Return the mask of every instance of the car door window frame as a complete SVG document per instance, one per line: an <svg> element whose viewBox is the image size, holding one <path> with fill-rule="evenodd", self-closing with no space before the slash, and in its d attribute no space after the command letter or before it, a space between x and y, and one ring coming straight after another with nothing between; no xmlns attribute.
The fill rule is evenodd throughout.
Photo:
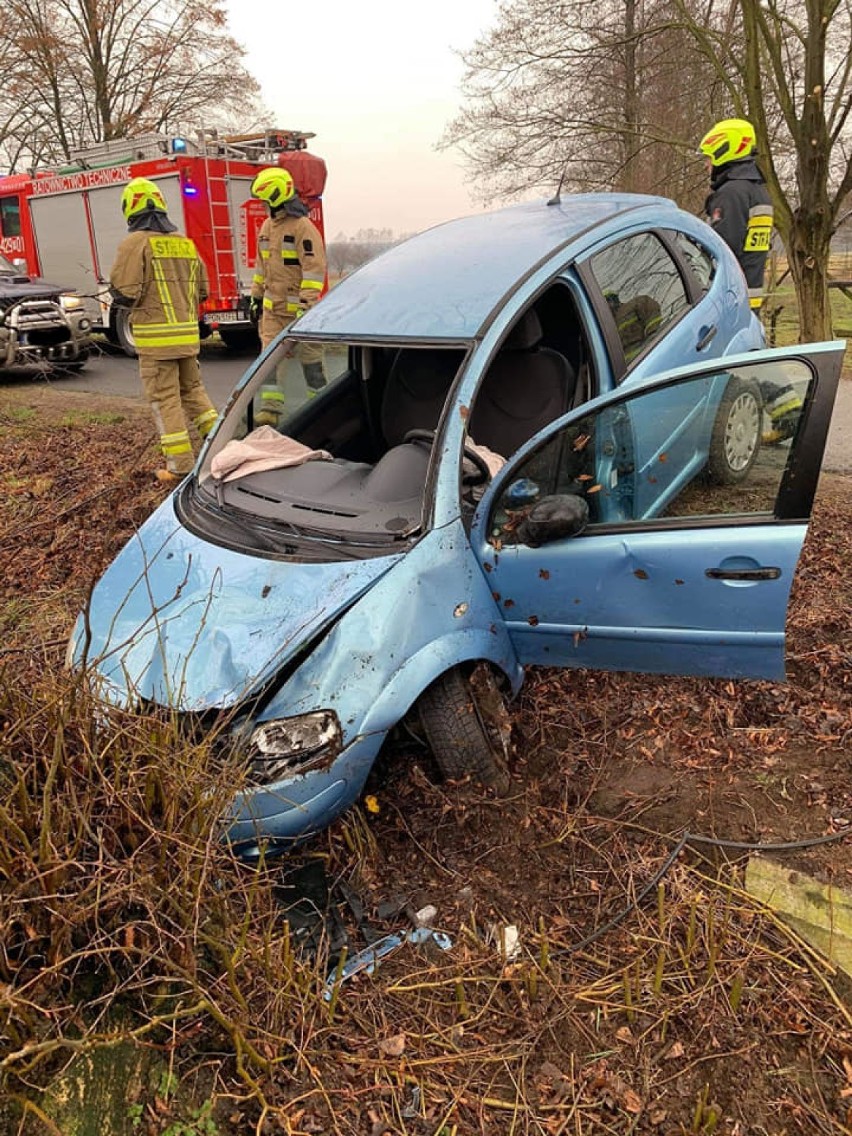
<svg viewBox="0 0 852 1136"><path fill-rule="evenodd" d="M821 377L816 359L834 350L843 351L846 345L842 340L828 343L804 345L804 349L775 348L672 371L640 389L617 388L566 414L551 424L549 428L517 452L493 480L476 511L472 524L486 542L492 525L494 511L507 487L534 452L544 447L569 426L626 400L642 396L643 392L663 390L678 383L723 369L740 367L772 360L798 360L815 374L803 410L798 436L777 490L774 513L670 517L597 524L584 535L590 537L623 530L658 529L674 530L701 527L723 527L732 524L747 525L785 524L806 522L810 515L819 477L838 382ZM810 443L806 446L801 442L806 434Z"/></svg>
<svg viewBox="0 0 852 1136"><path fill-rule="evenodd" d="M717 268L717 260L710 249L692 234L682 230L659 230L659 234L667 245L673 257L679 265L693 306L699 302L711 291ZM712 263L713 271L709 284L705 289L686 255L681 248L677 240L678 236L684 238L705 254Z"/></svg>
<svg viewBox="0 0 852 1136"><path fill-rule="evenodd" d="M630 372L666 334L691 312L697 302L695 294L696 282L691 272L686 268L683 258L677 254L663 229L653 227L639 229L593 249L576 261L576 269L594 311L606 343L610 357L614 384L618 387ZM647 341L639 352L628 363L620 337L610 308L591 265L593 257L622 242L645 235L651 235L658 240L674 265L680 278L688 303L681 313L667 324L664 332Z"/></svg>

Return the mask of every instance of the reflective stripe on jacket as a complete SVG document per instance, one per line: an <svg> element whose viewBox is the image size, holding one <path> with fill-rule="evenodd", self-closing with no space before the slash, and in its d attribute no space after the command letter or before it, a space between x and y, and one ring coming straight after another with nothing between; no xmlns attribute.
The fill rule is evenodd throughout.
<svg viewBox="0 0 852 1136"><path fill-rule="evenodd" d="M307 217L280 214L265 219L258 233L258 258L251 291L252 298L262 298L264 309L291 320L320 298L326 275L326 256L323 241L318 229Z"/></svg>
<svg viewBox="0 0 852 1136"><path fill-rule="evenodd" d="M110 276L110 285L114 293L131 301L130 325L138 352L155 358L174 359L199 354L199 304L208 295L208 279L205 267L192 240L177 232L169 234L140 231L128 235L119 246Z"/></svg>
<svg viewBox="0 0 852 1136"><path fill-rule="evenodd" d="M773 220L773 207L762 176L753 160L747 159L722 166L714 172L711 192L706 201L705 207L709 223L726 242L735 254L744 272L749 288L750 305L758 309L762 302L765 266L771 243Z"/></svg>

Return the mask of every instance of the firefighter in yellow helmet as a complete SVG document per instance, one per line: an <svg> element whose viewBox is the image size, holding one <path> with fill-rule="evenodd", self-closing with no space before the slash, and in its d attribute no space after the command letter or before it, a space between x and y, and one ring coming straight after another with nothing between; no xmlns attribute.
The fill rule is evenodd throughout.
<svg viewBox="0 0 852 1136"><path fill-rule="evenodd" d="M131 328L138 355L141 381L158 427L166 467L155 472L159 481L174 485L190 472L195 462L187 422L191 420L202 437L209 433L218 416L202 382L199 365L199 303L208 295L208 274L192 240L180 233L168 217L166 204L158 185L145 178L134 178L123 188L121 206L129 232L118 248L109 279L111 296L116 304L129 306Z"/></svg>
<svg viewBox="0 0 852 1136"><path fill-rule="evenodd" d="M701 141L698 147L709 163L711 178L711 191L706 201L705 210L710 224L732 249L744 272L749 288L750 305L758 311L762 303L765 266L770 247L773 222L773 206L762 175L756 164L756 135L753 126L744 119L728 119L715 124Z"/></svg>
<svg viewBox="0 0 852 1136"><path fill-rule="evenodd" d="M291 174L282 167L269 167L260 171L251 185L251 194L268 205L269 213L258 233L258 259L251 292L251 318L258 323L262 347L266 347L321 297L326 273L326 256L322 236L308 216L308 208L298 195ZM307 386L307 397L312 397L326 385L321 347L301 343L296 350ZM276 382L264 386L261 393L263 405L255 423L276 425L284 411L285 393Z"/></svg>
<svg viewBox="0 0 852 1136"><path fill-rule="evenodd" d="M766 262L770 248L773 224L773 207L764 179L756 164L756 133L752 124L745 119L726 119L715 124L701 140L698 148L708 161L711 178L711 191L706 200L705 209L709 223L732 249L745 275L751 308L757 313L762 305ZM761 385L765 410L771 425L762 438L765 443L775 444L794 436L803 405L801 399L792 387L764 381Z"/></svg>

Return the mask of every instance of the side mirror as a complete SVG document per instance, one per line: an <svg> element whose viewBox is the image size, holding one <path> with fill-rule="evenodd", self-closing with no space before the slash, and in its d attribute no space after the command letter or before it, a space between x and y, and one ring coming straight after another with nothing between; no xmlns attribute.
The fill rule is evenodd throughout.
<svg viewBox="0 0 852 1136"><path fill-rule="evenodd" d="M517 530L518 541L531 547L536 547L560 539L577 535L585 529L589 520L589 510L587 502L584 498L574 494L563 494L547 497L538 502L520 524Z"/></svg>

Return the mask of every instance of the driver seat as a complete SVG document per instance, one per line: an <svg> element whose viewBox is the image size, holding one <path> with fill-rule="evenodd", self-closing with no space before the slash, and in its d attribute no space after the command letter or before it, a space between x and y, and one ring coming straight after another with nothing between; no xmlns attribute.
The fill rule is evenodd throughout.
<svg viewBox="0 0 852 1136"><path fill-rule="evenodd" d="M384 390L380 412L380 430L389 449L400 445L408 432L414 429L435 430L451 386L460 365L459 353L454 350L401 348L393 361Z"/></svg>

